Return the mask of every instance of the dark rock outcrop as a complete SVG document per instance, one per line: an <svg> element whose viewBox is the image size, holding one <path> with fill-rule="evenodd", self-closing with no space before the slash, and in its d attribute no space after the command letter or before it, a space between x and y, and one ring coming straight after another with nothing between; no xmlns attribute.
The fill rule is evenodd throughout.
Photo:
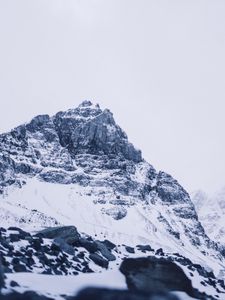
<svg viewBox="0 0 225 300"><path fill-rule="evenodd" d="M115 122L112 113L107 109L103 111L97 106L94 107L90 101L84 101L78 108L64 112L57 113L53 120L61 142L62 146L67 148L72 155L87 153L92 154L112 154L121 155L125 158L139 163L142 159L141 152L135 149L133 145L129 143L126 135ZM67 126L69 122L70 126Z"/></svg>
<svg viewBox="0 0 225 300"><path fill-rule="evenodd" d="M3 268L1 260L1 255L0 258L0 293L1 291L1 290L4 286L4 275Z"/></svg>
<svg viewBox="0 0 225 300"><path fill-rule="evenodd" d="M80 235L77 230L75 226L64 226L62 227L53 227L45 229L37 233L36 236L38 236L44 238L54 239L59 238L65 241L67 244L72 245L76 244L79 241Z"/></svg>
<svg viewBox="0 0 225 300"><path fill-rule="evenodd" d="M0 295L0 300L53 300L55 299L51 298L41 295L38 295L38 294L32 291L28 291L24 293L13 292L6 295Z"/></svg>
<svg viewBox="0 0 225 300"><path fill-rule="evenodd" d="M186 292L189 296L194 296L194 293L191 281L185 274L181 268L176 264L165 259L158 259L154 257L146 257L148 258L125 259L121 265L120 270L126 277L126 281L129 289L133 291L141 291L147 293L152 293L176 291L181 291Z"/></svg>
<svg viewBox="0 0 225 300"><path fill-rule="evenodd" d="M34 235L32 235L16 227L11 227L7 230L3 228L0 228L0 256L5 273L18 272L35 272L44 274L61 275L75 275L82 273L93 272L89 265L90 263L107 270L110 261L116 261L116 251L112 250L117 246L108 241L103 241L95 240L91 237L87 235L81 236L74 226L65 226L63 227L48 228Z"/></svg>
<svg viewBox="0 0 225 300"><path fill-rule="evenodd" d="M66 252L67 254L74 255L75 253L75 251L73 247L66 242L65 241L65 240L61 238L58 238L54 239L52 246L53 244L53 247L56 246L62 251Z"/></svg>
<svg viewBox="0 0 225 300"><path fill-rule="evenodd" d="M92 253L94 254L90 254L89 258L96 264L103 268L107 269L109 264L108 260L105 259L96 253Z"/></svg>
<svg viewBox="0 0 225 300"><path fill-rule="evenodd" d="M77 296L70 299L68 300L178 300L178 298L174 295L166 293L150 294L151 295L143 293L125 290L102 289L98 288L88 288L86 289L81 291Z"/></svg>

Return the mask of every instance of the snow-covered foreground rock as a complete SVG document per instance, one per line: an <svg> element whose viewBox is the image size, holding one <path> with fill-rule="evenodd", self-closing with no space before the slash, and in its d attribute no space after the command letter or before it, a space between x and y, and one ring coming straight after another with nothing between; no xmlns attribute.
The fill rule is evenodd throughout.
<svg viewBox="0 0 225 300"><path fill-rule="evenodd" d="M143 159L140 151L130 144L126 135L120 127L115 123L112 113L108 110L101 110L99 106L85 100L78 108L58 113L52 117L45 115L36 117L29 123L20 126L8 133L0 135L0 212L1 226L5 228L12 226L21 228L33 235L44 228L49 227L71 225L76 226L80 234L101 241L108 240L116 245L117 252L116 261L109 263L109 267L116 271L123 258L134 255L139 257L143 255L142 251L138 250L137 245L150 245L154 250L152 255L156 256L165 252L168 258L181 256L191 261L187 265L199 265L203 267L212 283L202 283L197 279L196 288L217 298L223 299L222 283L214 282L209 274L213 271L217 279L222 279L224 275L224 248L216 243L207 236L204 229L199 221L195 208L188 194L179 184L176 180L164 172L158 172L147 162ZM37 265L31 267L32 273L38 273L38 261L34 261ZM73 263L67 270L67 274L72 274L72 269L76 267ZM135 254L127 252L126 246L133 247ZM45 239L44 249L51 247ZM27 242L15 247L28 247ZM93 271L99 272L94 263ZM52 267L51 274L57 274ZM12 243L19 243L19 241L8 241ZM191 279L195 283L195 274ZM87 259L91 260L87 252ZM34 276L29 274L24 277ZM8 268L13 272L16 270Z"/></svg>

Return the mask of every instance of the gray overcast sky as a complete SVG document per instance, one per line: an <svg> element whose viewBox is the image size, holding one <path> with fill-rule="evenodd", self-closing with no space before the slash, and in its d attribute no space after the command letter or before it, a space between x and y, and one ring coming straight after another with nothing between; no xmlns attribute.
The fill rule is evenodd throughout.
<svg viewBox="0 0 225 300"><path fill-rule="evenodd" d="M82 100L89 99L111 109L117 121L127 133L130 139L138 148L142 149L144 157L157 168L169 172L176 178L190 191L201 188L211 192L225 184L225 117L225 0L210 0L65 0L0 0L0 132L7 131L39 114L47 113L53 114L60 110L76 107Z"/></svg>

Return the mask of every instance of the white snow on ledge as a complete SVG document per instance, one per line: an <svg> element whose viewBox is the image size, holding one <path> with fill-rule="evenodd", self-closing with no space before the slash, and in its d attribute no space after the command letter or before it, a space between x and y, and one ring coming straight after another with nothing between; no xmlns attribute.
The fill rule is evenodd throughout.
<svg viewBox="0 0 225 300"><path fill-rule="evenodd" d="M100 273L81 274L78 276L74 276L48 275L29 273L19 273L7 274L6 284L7 288L7 293L13 290L22 293L26 291L34 291L41 295L52 297L56 300L66 300L62 297L63 295L70 296L76 296L78 292L88 287L127 290L127 286L126 284L125 277L118 269L113 271L107 271ZM195 298L189 297L186 293L182 292L175 292L171 293L178 296L180 300L195 300ZM17 282L20 287L10 288L10 283L12 280Z"/></svg>
<svg viewBox="0 0 225 300"><path fill-rule="evenodd" d="M113 271L107 271L100 273L81 274L78 276L74 276L48 275L29 273L17 273L7 274L6 284L7 288L7 294L11 290L10 286L10 282L13 281L17 282L20 286L12 289L20 293L31 290L40 294L52 297L57 300L62 300L61 295L74 296L81 290L88 287L106 288L119 289L127 289L125 278L122 273L118 270Z"/></svg>

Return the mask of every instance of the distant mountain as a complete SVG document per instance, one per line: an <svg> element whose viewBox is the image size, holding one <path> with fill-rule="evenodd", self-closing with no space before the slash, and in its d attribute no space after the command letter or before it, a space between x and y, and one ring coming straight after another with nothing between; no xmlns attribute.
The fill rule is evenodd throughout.
<svg viewBox="0 0 225 300"><path fill-rule="evenodd" d="M225 187L218 192L214 196L209 196L202 191L198 191L192 194L192 199L198 213L200 220L204 227L206 232L210 238L225 245Z"/></svg>
<svg viewBox="0 0 225 300"><path fill-rule="evenodd" d="M216 276L223 277L224 269L224 248L209 238L198 219L197 213L188 193L184 189L175 179L165 172L157 172L142 156L141 151L137 149L129 142L126 134L116 123L111 112L107 109L103 110L98 105L94 105L89 101L84 101L77 108L58 113L52 117L45 115L35 117L29 123L21 125L10 132L0 135L0 209L1 227L16 226L33 234L47 227L71 225L76 226L81 234L91 239L107 240L116 245L127 245L136 249L137 245L147 245L153 248L154 256L165 254L172 259L173 255L185 257L208 270L214 271ZM127 257L129 252L126 248L121 252L123 257ZM202 284L201 289L206 289L207 284ZM196 277L191 280L196 284ZM213 294L217 293L214 286ZM55 274L54 267L51 272Z"/></svg>

